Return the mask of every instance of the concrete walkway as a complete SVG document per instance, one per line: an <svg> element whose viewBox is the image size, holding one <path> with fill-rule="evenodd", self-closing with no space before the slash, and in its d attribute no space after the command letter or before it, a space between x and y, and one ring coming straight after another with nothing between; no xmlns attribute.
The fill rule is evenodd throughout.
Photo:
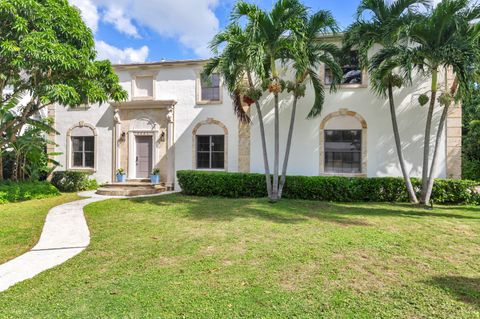
<svg viewBox="0 0 480 319"><path fill-rule="evenodd" d="M94 192L83 192L78 195L90 198L65 204L52 208L48 213L40 239L36 246L26 253L12 260L0 265L0 292L7 290L10 287L19 282L32 278L42 272L55 267L70 259L86 249L90 242L90 233L83 212L83 207L91 203L100 201L114 197L110 197L95 195ZM171 192L161 194L171 194Z"/></svg>

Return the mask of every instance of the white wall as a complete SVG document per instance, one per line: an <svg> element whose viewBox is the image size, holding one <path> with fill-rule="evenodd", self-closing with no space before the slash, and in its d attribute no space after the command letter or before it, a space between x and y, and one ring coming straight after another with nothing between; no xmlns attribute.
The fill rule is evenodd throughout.
<svg viewBox="0 0 480 319"><path fill-rule="evenodd" d="M395 148L389 108L386 100L379 98L370 92L369 88L342 88L331 94L327 92L324 107L320 116L314 119L307 120L306 118L313 103L313 91L310 86L307 90L307 95L299 104L297 111L294 135L288 169L288 174L297 175L310 175L314 176L320 174L319 156L323 156L323 151L319 150L320 142L320 122L329 114L343 108L356 112L366 120L368 127L368 141L367 145L368 155L368 176L402 176ZM421 176L421 169L423 149L423 135L427 110L428 106L421 107L417 102L418 94L428 91L428 79L420 78L409 88L395 91L395 100L397 104L397 112L404 152L404 156L409 170L412 176ZM252 127L251 172L263 172L264 168L257 116L253 107L252 112L254 121ZM266 128L269 159L271 167L273 167L273 135L274 131L273 114L273 102L271 96L264 99L262 109ZM282 163L291 111L291 101L284 95L281 100L280 138L281 144L280 154ZM437 167L437 177L446 177L445 154L445 143L441 143L440 155ZM435 128L440 116L441 109L437 106L433 128ZM434 138L432 133L432 144Z"/></svg>
<svg viewBox="0 0 480 319"><path fill-rule="evenodd" d="M54 159L61 163L62 167L57 168L57 170L67 170L67 140L67 134L68 130L76 125L81 121L96 127L97 133L96 158L97 156L97 171L91 176L101 183L111 182L112 176L112 141L113 109L107 104L100 105L93 105L89 108L81 107L74 109L57 105L56 108L56 121L55 125L56 129L60 134L55 139L58 146L56 151L64 153Z"/></svg>

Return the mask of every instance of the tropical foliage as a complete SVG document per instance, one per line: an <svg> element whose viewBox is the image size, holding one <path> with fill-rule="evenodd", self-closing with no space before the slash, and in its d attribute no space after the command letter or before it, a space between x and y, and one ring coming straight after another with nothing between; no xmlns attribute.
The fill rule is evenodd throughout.
<svg viewBox="0 0 480 319"><path fill-rule="evenodd" d="M1 0L0 5L0 32L1 36L0 47L0 131L2 135L0 142L0 148L11 142L28 123L30 118L46 107L55 103L73 107L82 104L122 100L126 98L126 93L118 83L118 78L113 71L109 61L95 61L96 55L92 33L83 22L77 9L69 5L68 0ZM16 98L18 103L11 103ZM24 99L18 99L23 95Z"/></svg>
<svg viewBox="0 0 480 319"><path fill-rule="evenodd" d="M361 19L351 29L350 39L364 35L366 40L359 39L361 52L378 43L382 48L370 58L368 62L372 75L372 88L382 94L387 88L398 154L402 166L401 144L399 140L398 127L396 126L393 87L399 87L410 82L412 74L429 78L431 82L430 91L420 96L419 104L428 106L424 137L421 194L420 203L429 205L432 192L442 134L444 130L446 118L450 108L463 99L472 89L472 79L477 80L479 74L476 65L479 58L479 34L480 28L476 22L480 17L480 6L467 0L444 0L435 7L428 7L425 13L414 12L406 6L402 11L398 10L399 5L428 5L427 1L398 1L389 5L382 0L364 0L358 11L369 8L379 19L366 25ZM378 29L379 21L393 12L401 13L400 17L393 17L387 24L387 29L399 31L372 35L372 30ZM433 116L437 108L442 108L440 119L434 127ZM455 74L455 79L449 79L447 75L450 70ZM403 166L405 181L409 183L408 174ZM432 131L435 136L433 150L431 147ZM445 74L445 80L441 81L440 75ZM363 53L364 60L368 60L368 55ZM417 201L411 194L411 201ZM392 34L396 35L392 42Z"/></svg>
<svg viewBox="0 0 480 319"><path fill-rule="evenodd" d="M331 87L333 91L341 76L341 69L337 61L338 49L334 45L321 41L318 37L322 34L337 32L338 28L335 20L330 12L322 10L312 14L299 0L278 0L270 11L262 10L256 5L241 1L236 4L232 16L232 23L214 38L211 45L216 57L205 68L206 75L217 71L223 76L234 101L235 111L241 121L248 122L250 119L243 104L255 105L261 136L268 197L274 202L281 198L287 170L298 100L305 96L307 84L311 84L315 95L315 100L307 117L312 118L318 116L321 112L324 100L324 88L317 72L320 63L325 63L333 70L334 81ZM279 138L280 126L280 96L281 92L287 92L293 99L291 106L291 117L282 169L280 177L280 142ZM263 120L262 103L269 94L274 98L274 130L273 179L272 179ZM243 17L247 23L243 26L240 22Z"/></svg>

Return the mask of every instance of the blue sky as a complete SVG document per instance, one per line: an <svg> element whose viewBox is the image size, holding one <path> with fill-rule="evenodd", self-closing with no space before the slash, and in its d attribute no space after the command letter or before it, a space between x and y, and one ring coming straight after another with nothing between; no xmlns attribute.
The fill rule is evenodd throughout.
<svg viewBox="0 0 480 319"><path fill-rule="evenodd" d="M71 3L79 8L85 21L94 32L99 58L111 60L115 63L122 63L185 59L204 58L209 56L207 45L212 36L228 23L229 15L235 2L235 0L87 0L70 0ZM359 0L304 0L304 3L314 11L321 9L331 10L341 27L345 28L351 23ZM275 0L251 0L264 8L270 8Z"/></svg>

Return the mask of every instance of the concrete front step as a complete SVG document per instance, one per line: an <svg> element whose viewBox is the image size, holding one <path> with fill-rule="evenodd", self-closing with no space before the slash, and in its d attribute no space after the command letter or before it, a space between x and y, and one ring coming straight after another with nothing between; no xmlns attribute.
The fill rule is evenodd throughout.
<svg viewBox="0 0 480 319"><path fill-rule="evenodd" d="M166 187L159 184L155 184L143 182L127 182L125 183L118 183L108 184L103 186L97 190L96 194L100 195L109 196L136 196L158 194L167 191Z"/></svg>

